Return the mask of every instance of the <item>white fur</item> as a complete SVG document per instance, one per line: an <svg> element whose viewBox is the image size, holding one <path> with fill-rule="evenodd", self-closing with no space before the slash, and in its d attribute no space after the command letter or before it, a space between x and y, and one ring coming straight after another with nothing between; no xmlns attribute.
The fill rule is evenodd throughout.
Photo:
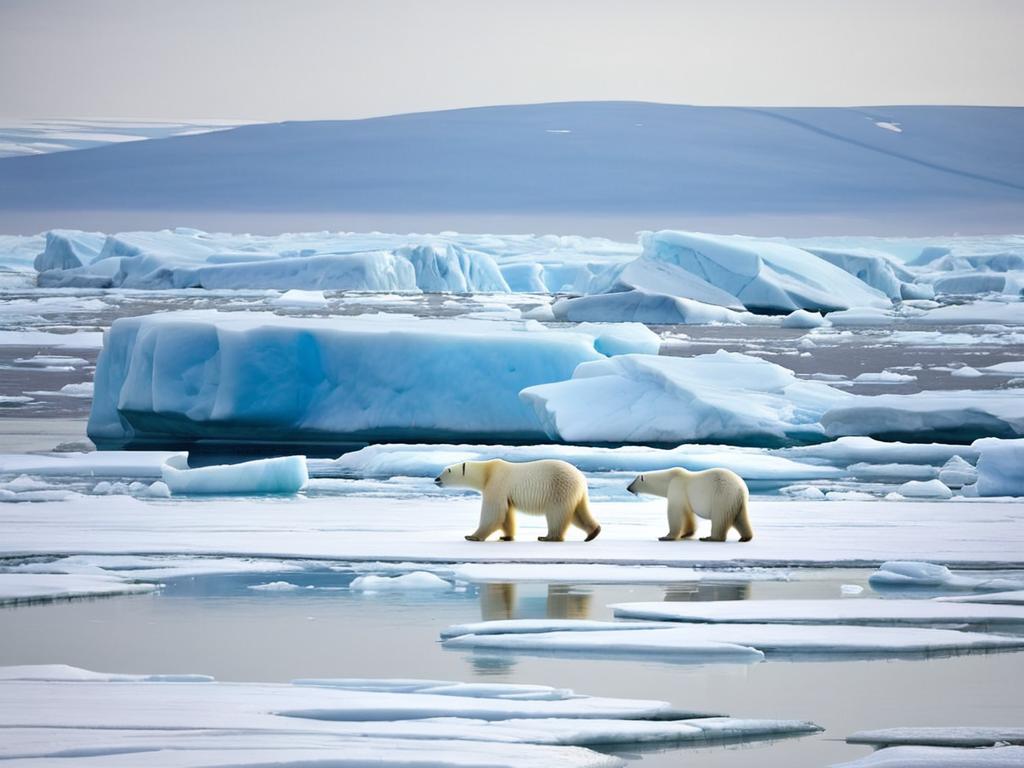
<svg viewBox="0 0 1024 768"><path fill-rule="evenodd" d="M748 513L748 489L743 479L728 469L716 468L698 472L691 472L681 467L638 475L627 489L635 494L644 493L668 498L667 510L669 533L660 539L668 541L691 537L696 531L696 515L712 521L712 534L701 541L724 541L730 528L735 527L743 541L749 541L753 536Z"/></svg>
<svg viewBox="0 0 1024 768"><path fill-rule="evenodd" d="M481 491L483 496L479 526L474 533L465 537L469 540L482 541L498 530L503 530L502 540L511 541L515 535L515 511L546 515L548 536L539 537L540 541L562 541L571 523L588 533L588 541L600 533L600 526L590 514L586 480L580 471L568 463L556 460L545 460L517 463L496 460L458 463L445 468L435 481L438 485L470 488Z"/></svg>

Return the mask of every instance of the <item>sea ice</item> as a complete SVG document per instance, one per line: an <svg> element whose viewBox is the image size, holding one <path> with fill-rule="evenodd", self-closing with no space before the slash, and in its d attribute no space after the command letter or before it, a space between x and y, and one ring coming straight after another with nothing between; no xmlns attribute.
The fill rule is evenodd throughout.
<svg viewBox="0 0 1024 768"><path fill-rule="evenodd" d="M309 482L305 456L289 456L249 461L231 465L223 465L189 468L186 456L170 456L161 468L163 481L173 494L295 494Z"/></svg>
<svg viewBox="0 0 1024 768"><path fill-rule="evenodd" d="M783 318L781 325L785 328L789 328L806 329L826 326L830 324L829 320L824 317L818 312L812 312L802 309L798 309Z"/></svg>
<svg viewBox="0 0 1024 768"><path fill-rule="evenodd" d="M949 726L940 728L932 727L912 727L892 728L857 732L846 738L847 743L856 744L869 744L878 748L898 746L969 747L989 747L1013 744L1024 745L1024 728L1018 727Z"/></svg>
<svg viewBox="0 0 1024 768"><path fill-rule="evenodd" d="M480 652L504 651L549 654L576 654L603 657L620 655L654 657L686 663L716 661L752 663L772 655L793 656L809 655L829 657L846 655L895 656L977 650L1009 650L1024 648L1024 638L941 629L910 627L764 623L703 623L647 628L637 627L618 629L616 622L607 622L605 630L593 626L587 631L575 631L566 628L566 620L556 621L550 631L540 631L537 620L528 621L519 632L512 620L504 622L506 632L490 634L464 634L450 637L444 641L445 648L470 649ZM846 599L834 602L853 604L863 601Z"/></svg>
<svg viewBox="0 0 1024 768"><path fill-rule="evenodd" d="M958 455L950 458L940 469L938 479L949 488L959 488L977 481L978 474L976 468Z"/></svg>
<svg viewBox="0 0 1024 768"><path fill-rule="evenodd" d="M742 324L744 315L731 309L685 298L633 289L602 294L559 299L552 305L551 310L556 320L580 321L637 322L659 325L698 324Z"/></svg>
<svg viewBox="0 0 1024 768"><path fill-rule="evenodd" d="M944 597L936 598L936 600L944 602L968 602L1024 606L1024 589L1016 589L1008 591L989 593L964 595L952 597Z"/></svg>
<svg viewBox="0 0 1024 768"><path fill-rule="evenodd" d="M998 578L990 579L953 574L946 566L926 562L912 561L886 561L869 578L869 582L873 588L897 588L912 587L978 590L1012 590L1024 587L1024 582Z"/></svg>
<svg viewBox="0 0 1024 768"><path fill-rule="evenodd" d="M1024 622L1024 610L1015 606L959 604L942 603L930 600L865 598L858 600L830 599L782 600L749 600L700 602L624 603L611 606L616 617L633 620L699 623L780 624L819 625L831 624L877 626L899 625L1014 624Z"/></svg>
<svg viewBox="0 0 1024 768"><path fill-rule="evenodd" d="M45 574L0 572L0 604L49 600L145 593L155 590L157 586L150 583L133 583L116 575L76 574Z"/></svg>

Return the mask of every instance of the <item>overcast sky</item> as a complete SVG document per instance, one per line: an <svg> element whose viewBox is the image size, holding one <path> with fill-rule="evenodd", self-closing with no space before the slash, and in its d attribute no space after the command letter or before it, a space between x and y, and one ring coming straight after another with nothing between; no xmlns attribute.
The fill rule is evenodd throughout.
<svg viewBox="0 0 1024 768"><path fill-rule="evenodd" d="M537 0L0 0L0 117L53 117L227 118L261 120L346 118L479 105L551 101L621 99L716 105L797 105L961 104L1024 105L1024 1L1007 0Z"/></svg>

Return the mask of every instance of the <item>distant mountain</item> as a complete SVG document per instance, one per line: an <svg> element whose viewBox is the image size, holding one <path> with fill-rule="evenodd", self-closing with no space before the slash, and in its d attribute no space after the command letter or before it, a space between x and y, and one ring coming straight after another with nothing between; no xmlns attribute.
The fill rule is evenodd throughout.
<svg viewBox="0 0 1024 768"><path fill-rule="evenodd" d="M346 121L292 122L243 126L217 132L118 144L57 154L0 159L0 224L53 217L45 226L130 226L142 212L171 223L210 227L211 217L295 215L328 228L345 215L361 222L382 214L451 229L467 217L512 216L527 222L609 218L647 226L725 221L742 230L744 221L818 221L818 234L871 230L870 221L886 222L876 233L1024 231L1024 109L938 106L858 108L726 108L626 102L583 102L477 108ZM82 221L100 210L114 221ZM206 218L196 222L186 217L198 211Z"/></svg>

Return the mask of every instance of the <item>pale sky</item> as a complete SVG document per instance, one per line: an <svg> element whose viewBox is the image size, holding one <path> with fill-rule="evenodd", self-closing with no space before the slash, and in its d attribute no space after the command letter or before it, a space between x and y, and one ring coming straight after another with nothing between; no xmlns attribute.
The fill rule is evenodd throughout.
<svg viewBox="0 0 1024 768"><path fill-rule="evenodd" d="M67 117L281 119L336 119L482 105L552 101L620 99L715 105L868 105L923 104L1024 105L1024 2L1018 0L727 0L315 0L0 0L0 116L7 118Z"/></svg>

